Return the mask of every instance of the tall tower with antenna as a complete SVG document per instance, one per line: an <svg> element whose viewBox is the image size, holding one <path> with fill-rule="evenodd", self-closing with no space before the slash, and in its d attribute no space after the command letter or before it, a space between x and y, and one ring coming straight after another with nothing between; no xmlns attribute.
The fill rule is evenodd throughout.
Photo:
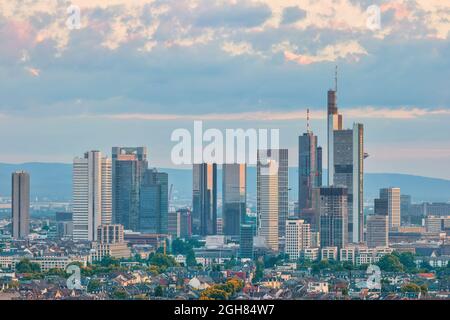
<svg viewBox="0 0 450 320"><path fill-rule="evenodd" d="M304 216L303 213L311 210L313 205L312 198L313 189L321 186L322 182L322 151L321 147L318 147L318 137L312 132L310 124L310 111L308 107L306 117L307 123L306 128L306 132L299 136L298 145L298 191L298 202L297 207L299 216L310 222L308 217ZM315 229L314 225L311 226Z"/></svg>
<svg viewBox="0 0 450 320"><path fill-rule="evenodd" d="M334 90L332 89L328 90L327 99L327 141L328 175L328 186L334 185L334 131L338 130L342 130L342 115L338 113L337 100L338 78L337 70L338 72L337 65L335 68L334 86Z"/></svg>

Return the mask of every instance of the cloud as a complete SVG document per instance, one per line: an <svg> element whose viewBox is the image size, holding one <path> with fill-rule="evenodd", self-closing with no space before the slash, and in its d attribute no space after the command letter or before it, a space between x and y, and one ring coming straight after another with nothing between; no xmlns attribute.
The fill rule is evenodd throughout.
<svg viewBox="0 0 450 320"><path fill-rule="evenodd" d="M287 112L266 111L231 113L188 114L163 114L125 113L121 114L99 115L102 117L110 119L154 121L192 120L215 121L287 121L306 120L306 109ZM404 107L395 109L385 108L378 108L367 106L369 107L349 108L341 110L345 118L356 119L390 119L403 120L441 116L450 116L450 109L433 109L413 107ZM326 111L314 110L310 110L310 119L315 119L322 120L326 118Z"/></svg>
<svg viewBox="0 0 450 320"><path fill-rule="evenodd" d="M306 17L306 11L301 9L300 8L296 6L291 6L293 7L288 7L284 8L282 18L281 24L290 24L298 21Z"/></svg>
<svg viewBox="0 0 450 320"><path fill-rule="evenodd" d="M258 55L262 56L262 53L257 51L253 48L251 43L245 42L240 42L236 43L232 42L225 42L222 46L223 51L228 53L232 56L237 56L246 54L247 55Z"/></svg>
<svg viewBox="0 0 450 320"><path fill-rule="evenodd" d="M290 51L285 51L284 54L286 60L293 61L299 64L305 65L322 62L330 62L335 61L339 59L346 59L354 61L359 61L360 57L369 54L357 41L347 41L347 42L335 44L336 45L329 45L324 48L319 50L315 55L301 54L297 54Z"/></svg>
<svg viewBox="0 0 450 320"><path fill-rule="evenodd" d="M25 69L31 76L35 77L39 77L41 72L39 69L31 67L25 67Z"/></svg>

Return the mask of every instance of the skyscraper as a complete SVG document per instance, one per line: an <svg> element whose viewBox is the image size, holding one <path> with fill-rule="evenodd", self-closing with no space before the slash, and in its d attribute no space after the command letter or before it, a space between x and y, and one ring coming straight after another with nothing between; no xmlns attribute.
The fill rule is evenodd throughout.
<svg viewBox="0 0 450 320"><path fill-rule="evenodd" d="M343 120L342 115L338 113L337 98L337 68L336 66L335 87L334 91L329 89L327 99L328 104L327 108L328 154L328 186L346 187L348 191L348 231L349 241L356 243L363 241L364 233L363 198L363 161L366 156L364 152L364 130L362 124L355 123L352 129L343 130Z"/></svg>
<svg viewBox="0 0 450 320"><path fill-rule="evenodd" d="M166 173L159 172L155 169L145 170L141 184L139 198L139 231L145 233L168 234L168 174Z"/></svg>
<svg viewBox="0 0 450 320"><path fill-rule="evenodd" d="M267 150L258 150L257 163L257 213L258 235L264 238L268 247L275 251L279 251L279 238L285 236L286 221L288 216L288 149L269 149ZM283 222L284 226L280 226Z"/></svg>
<svg viewBox="0 0 450 320"><path fill-rule="evenodd" d="M346 187L348 191L348 231L349 241L356 243L363 241L364 220L363 211L363 163L364 159L363 142L363 124L354 124L352 129L334 131L334 186L341 187Z"/></svg>
<svg viewBox="0 0 450 320"><path fill-rule="evenodd" d="M212 164L202 163L202 164L193 164L193 233L195 234L204 236L217 234L217 164Z"/></svg>
<svg viewBox="0 0 450 320"><path fill-rule="evenodd" d="M147 148L143 147L112 147L112 205L113 219L114 223L123 225L125 229L139 231L139 214L140 202L139 198L141 182L143 178L145 171L148 167L147 156Z"/></svg>
<svg viewBox="0 0 450 320"><path fill-rule="evenodd" d="M12 175L12 235L14 239L23 239L27 237L29 233L30 215L29 216L30 200L30 177L28 173L24 171L13 172Z"/></svg>
<svg viewBox="0 0 450 320"><path fill-rule="evenodd" d="M308 209L312 208L312 192L313 188L320 187L322 182L321 156L321 148L317 147L318 141L317 136L314 135L312 131L309 130L309 121L308 124L308 128L306 133L299 137L298 174L298 208L300 212L304 209ZM309 120L309 112L308 114L308 122Z"/></svg>
<svg viewBox="0 0 450 320"><path fill-rule="evenodd" d="M374 207L375 214L382 215L387 215L389 220L389 228L396 228L401 226L401 207L400 192L400 188L395 188L392 187L380 189L379 198L375 200L375 209Z"/></svg>
<svg viewBox="0 0 450 320"><path fill-rule="evenodd" d="M342 248L346 245L348 240L347 217L348 212L347 203L347 189L342 187L322 187L319 189L320 197L320 239L321 247L335 247Z"/></svg>
<svg viewBox="0 0 450 320"><path fill-rule="evenodd" d="M366 240L368 248L383 247L388 247L389 244L388 239L389 234L388 227L388 215L382 215L374 214L376 215L371 215L367 217L367 235Z"/></svg>
<svg viewBox="0 0 450 320"><path fill-rule="evenodd" d="M301 251L311 246L311 232L310 225L303 220L299 219L288 219L286 223L286 233L285 252L289 257L290 260L298 260L301 255Z"/></svg>
<svg viewBox="0 0 450 320"><path fill-rule="evenodd" d="M278 177L279 213L279 221L278 225L279 233L279 237L285 237L286 221L288 219L289 211L289 200L288 169L288 149L279 149L278 152L279 159L278 172Z"/></svg>
<svg viewBox="0 0 450 320"><path fill-rule="evenodd" d="M222 171L222 206L223 228L223 235L238 236L240 233L240 225L245 223L246 211L246 164L223 164Z"/></svg>
<svg viewBox="0 0 450 320"><path fill-rule="evenodd" d="M95 241L97 236L97 228L103 224L111 223L111 160L107 158L102 158L101 152L97 151L90 151L85 153L84 158L75 158L73 162L73 240L82 240Z"/></svg>
<svg viewBox="0 0 450 320"><path fill-rule="evenodd" d="M336 68L335 86L334 90L329 90L327 94L327 142L328 150L327 148L328 156L328 185L331 186L334 184L334 131L338 130L342 130L342 115L338 113L337 98L337 70Z"/></svg>

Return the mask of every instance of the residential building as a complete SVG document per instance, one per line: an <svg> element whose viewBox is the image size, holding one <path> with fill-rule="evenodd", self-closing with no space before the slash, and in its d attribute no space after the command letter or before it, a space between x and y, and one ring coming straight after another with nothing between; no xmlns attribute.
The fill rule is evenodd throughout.
<svg viewBox="0 0 450 320"><path fill-rule="evenodd" d="M387 215L371 215L367 217L367 232L366 241L369 248L380 247L389 247L389 224Z"/></svg>
<svg viewBox="0 0 450 320"><path fill-rule="evenodd" d="M288 219L286 222L285 252L289 257L290 260L298 260L301 256L302 249L303 250L311 247L311 229L309 224L305 223L305 221L300 219Z"/></svg>

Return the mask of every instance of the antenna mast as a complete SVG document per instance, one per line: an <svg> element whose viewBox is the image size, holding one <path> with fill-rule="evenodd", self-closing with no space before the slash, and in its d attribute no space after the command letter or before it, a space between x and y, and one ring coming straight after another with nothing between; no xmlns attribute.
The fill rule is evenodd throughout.
<svg viewBox="0 0 450 320"><path fill-rule="evenodd" d="M335 69L335 92L337 92L338 88L338 67L336 64Z"/></svg>
<svg viewBox="0 0 450 320"><path fill-rule="evenodd" d="M310 120L309 122L310 118L309 113L309 108L307 108L307 132L309 135L310 131Z"/></svg>

